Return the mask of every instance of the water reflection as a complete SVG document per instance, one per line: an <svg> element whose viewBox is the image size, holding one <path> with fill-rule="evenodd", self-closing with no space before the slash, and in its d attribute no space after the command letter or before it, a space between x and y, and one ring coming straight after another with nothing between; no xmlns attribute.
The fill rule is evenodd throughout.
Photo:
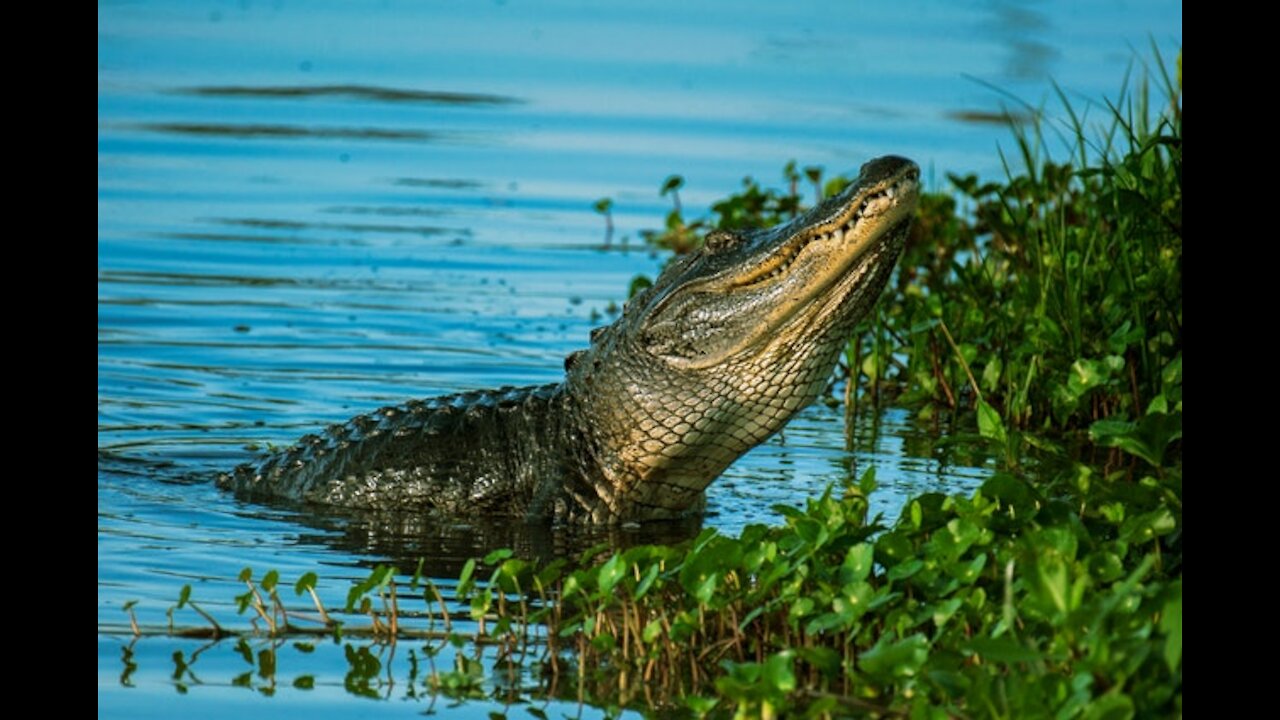
<svg viewBox="0 0 1280 720"><path fill-rule="evenodd" d="M428 142L459 139L459 134L410 129L395 129L364 127L337 127L305 126L282 124L247 123L238 124L205 122L149 122L135 124L127 127L148 132L196 136L223 137L242 140L286 139L321 139L332 140L349 139L410 142Z"/></svg>
<svg viewBox="0 0 1280 720"><path fill-rule="evenodd" d="M953 110L945 113L947 118L960 122L972 124L985 124L1006 127L1012 124L1017 125L1023 125L1028 123L1033 119L1030 113L1004 110L1000 111L966 110Z"/></svg>
<svg viewBox="0 0 1280 720"><path fill-rule="evenodd" d="M484 105L511 105L525 102L518 98L502 95L482 93L434 91L352 84L342 85L241 86L232 85L218 86L200 86L174 89L173 93L218 98L254 98L279 99L330 97L393 103L424 103L467 106Z"/></svg>
<svg viewBox="0 0 1280 720"><path fill-rule="evenodd" d="M435 226L357 223L329 223L267 218L244 217L246 218L223 217L202 219L203 221L216 224L251 228L270 229L284 229L298 231L334 231L356 233L383 233L414 234L424 236L432 236L446 234L469 236L472 232L467 228L459 228Z"/></svg>
<svg viewBox="0 0 1280 720"><path fill-rule="evenodd" d="M1055 33L1050 17L1038 7L1043 5L1042 0L993 0L989 6L991 17L983 28L1000 43L1006 54L1003 70L1004 77L1017 80L1040 80L1048 77L1060 53L1048 40Z"/></svg>
<svg viewBox="0 0 1280 720"><path fill-rule="evenodd" d="M483 183L472 180L445 178L424 178L403 177L393 180L394 185L409 187L421 187L437 189L464 190L472 190L484 187Z"/></svg>
<svg viewBox="0 0 1280 720"><path fill-rule="evenodd" d="M401 568L414 568L421 560L426 576L437 578L456 578L466 560L482 557L497 549L511 549L521 558L545 562L577 558L583 551L598 546L621 549L642 544L674 544L694 537L702 526L702 519L651 523L633 527L555 527L542 523L507 518L460 520L418 513L358 512L336 508L299 508L286 504L274 504L270 507L295 509L288 517L299 525L298 542L319 545L344 554L376 558L378 563L389 563Z"/></svg>
<svg viewBox="0 0 1280 720"><path fill-rule="evenodd" d="M317 703L330 703L345 697L398 702L358 705L362 718L383 713L403 717L406 703L422 714L484 718L579 717L596 710L575 695L570 680L537 674L536 669L496 662L499 648L459 650L444 642L384 644L357 640L280 640L236 638L213 641L99 635L99 670L114 671L112 683L99 685L99 710L127 717L166 717L172 715L172 696L177 695L221 703L238 701L236 717L246 719L315 714ZM253 696L272 698L271 703L244 703ZM630 711L610 715L626 719L640 716Z"/></svg>

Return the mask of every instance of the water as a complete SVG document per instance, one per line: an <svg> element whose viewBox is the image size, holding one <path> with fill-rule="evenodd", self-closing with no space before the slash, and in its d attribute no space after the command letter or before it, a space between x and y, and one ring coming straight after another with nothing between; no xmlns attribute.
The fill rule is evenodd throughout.
<svg viewBox="0 0 1280 720"><path fill-rule="evenodd" d="M506 708L500 700L462 704L413 697L403 646L374 695L409 701L376 703L363 698L339 646L280 647L277 673L261 673L230 644L148 637L130 646L123 603L135 599L139 621L159 627L183 583L215 614L233 620L240 568L278 569L287 581L316 570L331 604L340 604L346 583L380 561L408 566L425 556L428 575L451 579L465 559L506 544L534 556L558 556L599 537L566 537L495 527L441 527L403 519L325 515L240 503L212 488L207 474L249 458L249 443L287 443L304 432L386 403L460 390L556 381L566 354L585 345L590 328L608 321L632 277L660 266L637 239L641 229L658 227L671 202L656 191L668 173L684 174L683 204L693 216L751 175L774 183L788 159L847 173L872 156L892 152L915 158L935 186L949 170L997 175L1004 128L986 121L1006 100L990 84L1038 104L1048 95L1050 76L1085 104L1117 89L1132 52L1154 40L1170 56L1182 34L1180 2L1058 3L1010 2L898 4L724 3L710 9L665 1L617 7L572 3L260 3L136 2L99 4L98 89L98 554L99 715L115 717L186 715L309 713L409 714L430 709L483 717ZM730 533L750 522L776 522L775 503L797 504L870 465L883 485L874 508L891 516L910 493L971 488L984 469L948 462L933 450L934 432L898 410L860 427L854 453L847 453L839 413L815 405L712 485L708 524ZM590 206L606 195L614 200L615 242L604 250L604 221ZM616 544L654 539L631 534L606 534ZM568 701L546 711L578 712ZM311 690L292 684L314 676Z"/></svg>

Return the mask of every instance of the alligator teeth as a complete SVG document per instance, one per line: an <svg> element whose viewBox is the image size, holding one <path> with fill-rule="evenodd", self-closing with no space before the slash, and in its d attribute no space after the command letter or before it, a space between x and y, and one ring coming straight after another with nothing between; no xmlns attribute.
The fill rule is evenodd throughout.
<svg viewBox="0 0 1280 720"><path fill-rule="evenodd" d="M856 227L867 215L878 215L892 206L895 199L903 188L911 187L915 179L910 178L900 186L894 185L864 197L850 218L842 225L819 235L811 236L807 242L820 242L833 241L837 243L851 241ZM758 274L740 279L733 283L732 287L744 287L773 280L785 274L801 251L803 242L785 249L772 259L773 267L766 271L758 271Z"/></svg>

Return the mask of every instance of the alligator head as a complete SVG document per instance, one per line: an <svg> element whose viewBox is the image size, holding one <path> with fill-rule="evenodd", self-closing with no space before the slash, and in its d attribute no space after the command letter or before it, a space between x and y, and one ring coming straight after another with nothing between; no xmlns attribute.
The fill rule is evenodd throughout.
<svg viewBox="0 0 1280 720"><path fill-rule="evenodd" d="M618 321L594 334L592 347L573 359L567 377L568 395L578 407L587 461L604 481L581 487L579 502L598 521L650 520L681 516L700 508L705 487L735 459L776 431L821 393L852 330L878 298L901 251L918 201L918 168L911 160L886 156L865 164L858 178L842 192L786 224L765 230L709 233L702 248L671 263L651 287L630 300Z"/></svg>

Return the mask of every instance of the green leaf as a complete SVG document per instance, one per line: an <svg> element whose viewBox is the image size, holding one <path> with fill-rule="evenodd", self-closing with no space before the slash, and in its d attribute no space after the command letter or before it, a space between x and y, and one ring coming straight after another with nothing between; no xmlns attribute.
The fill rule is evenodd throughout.
<svg viewBox="0 0 1280 720"><path fill-rule="evenodd" d="M794 691L798 685L794 671L794 662L795 652L788 650L771 655L764 663L762 668L761 679L766 682L771 689L782 694L788 694Z"/></svg>
<svg viewBox="0 0 1280 720"><path fill-rule="evenodd" d="M185 584L181 589L179 595L176 607L181 610L186 604L191 596L192 590L191 586L189 584Z"/></svg>
<svg viewBox="0 0 1280 720"><path fill-rule="evenodd" d="M876 645L859 655L858 662L863 671L885 683L914 677L927 660L929 653L929 643L922 634L917 633L896 641L889 635L882 636Z"/></svg>
<svg viewBox="0 0 1280 720"><path fill-rule="evenodd" d="M694 597L700 604L705 605L709 604L714 596L718 585L718 573L713 573L703 578L694 591Z"/></svg>
<svg viewBox="0 0 1280 720"><path fill-rule="evenodd" d="M473 585L473 577L476 566L476 560L473 558L467 560L460 572L455 592L460 599L467 597L471 592Z"/></svg>
<svg viewBox="0 0 1280 720"><path fill-rule="evenodd" d="M514 553L511 549L503 548L494 550L484 557L483 562L487 565L496 565L512 557Z"/></svg>
<svg viewBox="0 0 1280 720"><path fill-rule="evenodd" d="M1078 399L1092 389L1105 383L1109 376L1110 365L1091 359L1082 358L1077 360L1072 364L1066 385L1066 390L1073 399Z"/></svg>
<svg viewBox="0 0 1280 720"><path fill-rule="evenodd" d="M953 597L937 605L931 613L931 618L936 628L941 629L963 604L964 601L960 598Z"/></svg>
<svg viewBox="0 0 1280 720"><path fill-rule="evenodd" d="M617 583L625 576L628 569L627 564L620 554L615 554L598 569L597 584L602 595L609 595Z"/></svg>
<svg viewBox="0 0 1280 720"><path fill-rule="evenodd" d="M877 486L875 466L869 466L862 474L858 482L858 487L864 497L870 497L875 490Z"/></svg>
<svg viewBox="0 0 1280 720"><path fill-rule="evenodd" d="M839 612L829 612L817 616L810 620L805 626L804 630L805 634L812 636L821 634L836 628L840 628L845 625L845 618Z"/></svg>
<svg viewBox="0 0 1280 720"><path fill-rule="evenodd" d="M982 372L981 381L981 385L986 392L994 392L999 388L1001 375L1003 371L1003 364L998 356L993 358L987 362Z"/></svg>
<svg viewBox="0 0 1280 720"><path fill-rule="evenodd" d="M655 619L646 624L642 631L642 639L647 644L651 644L658 640L662 635L664 631L663 624L660 619Z"/></svg>
<svg viewBox="0 0 1280 720"><path fill-rule="evenodd" d="M1043 529L1027 536L1024 540L1031 551L1030 588L1035 598L1039 601L1041 610L1049 614L1055 624L1065 620L1067 614L1074 611L1080 599L1074 585L1073 561L1077 550L1076 538L1068 528L1055 526Z"/></svg>
<svg viewBox="0 0 1280 720"><path fill-rule="evenodd" d="M795 519L804 517L803 512L797 508L793 506L782 504L775 504L770 506L771 510L788 519Z"/></svg>
<svg viewBox="0 0 1280 720"><path fill-rule="evenodd" d="M1142 342L1143 336L1142 328L1134 326L1132 320L1126 319L1110 336L1107 341L1108 349L1115 355L1121 355L1131 346L1137 345Z"/></svg>
<svg viewBox="0 0 1280 720"><path fill-rule="evenodd" d="M425 557L419 557L416 565L415 570L410 579L410 587L416 590L423 579L423 571L426 559Z"/></svg>
<svg viewBox="0 0 1280 720"><path fill-rule="evenodd" d="M893 566L889 568L886 575L889 580L895 581L909 578L921 571L925 566L924 561L919 559L911 559Z"/></svg>
<svg viewBox="0 0 1280 720"><path fill-rule="evenodd" d="M810 597L798 597L792 602L788 611L790 617L794 620L799 620L813 613L816 604L814 599Z"/></svg>
<svg viewBox="0 0 1280 720"><path fill-rule="evenodd" d="M348 590L345 607L346 612L353 612L357 602L363 595L366 590L360 584L356 583ZM248 604L250 593L246 593L236 598L240 603L239 612L244 612Z"/></svg>
<svg viewBox="0 0 1280 720"><path fill-rule="evenodd" d="M617 644L615 637L611 634L607 632L601 632L591 637L591 643L594 649L606 654L611 652L616 648Z"/></svg>
<svg viewBox="0 0 1280 720"><path fill-rule="evenodd" d="M319 578L315 572L307 572L301 576L295 584L295 594L301 595L315 588Z"/></svg>
<svg viewBox="0 0 1280 720"><path fill-rule="evenodd" d="M1167 414L1159 412L1152 412L1143 416L1137 423L1112 420L1100 420L1093 423L1089 431L1091 439L1103 446L1116 447L1147 462L1153 466L1160 467L1167 447L1170 443L1182 437L1182 413L1178 412Z"/></svg>
<svg viewBox="0 0 1280 720"><path fill-rule="evenodd" d="M990 405L982 400L977 400L977 415L979 431L981 436L1001 444L1007 444L1007 436L1000 414Z"/></svg>
<svg viewBox="0 0 1280 720"><path fill-rule="evenodd" d="M1121 525L1120 534L1121 539L1128 542L1146 542L1174 531L1178 525L1176 519L1168 507L1163 506L1158 509L1129 518Z"/></svg>
<svg viewBox="0 0 1280 720"><path fill-rule="evenodd" d="M998 638L984 637L977 637L963 644L964 651L977 656L988 662L1013 663L1036 662L1043 658L1041 653L1024 645L1016 640L1007 636Z"/></svg>
<svg viewBox="0 0 1280 720"><path fill-rule="evenodd" d="M809 517L800 517L796 519L794 527L798 536L815 549L824 545L829 538L829 533L825 525L814 519Z"/></svg>
<svg viewBox="0 0 1280 720"><path fill-rule="evenodd" d="M237 579L241 582L247 582L251 581L252 577L252 569L249 567L244 567L240 572Z"/></svg>
<svg viewBox="0 0 1280 720"><path fill-rule="evenodd" d="M873 566L874 548L870 543L860 543L849 548L842 566L849 574L848 578L841 578L846 582L850 580L865 580L869 575Z"/></svg>
<svg viewBox="0 0 1280 720"><path fill-rule="evenodd" d="M660 566L656 563L649 566L645 573L638 584L634 593L634 598L638 600L642 599L648 592L658 577L660 570Z"/></svg>
<svg viewBox="0 0 1280 720"><path fill-rule="evenodd" d="M1167 389L1173 386L1179 386L1183 384L1182 375L1182 355L1180 351L1165 367L1162 371L1161 376L1163 385Z"/></svg>
<svg viewBox="0 0 1280 720"><path fill-rule="evenodd" d="M1176 596L1166 602L1161 613L1160 628L1165 635L1165 642L1163 650L1164 659L1171 672L1176 672L1182 658L1182 585L1179 581L1176 585Z"/></svg>
<svg viewBox="0 0 1280 720"><path fill-rule="evenodd" d="M1008 473L997 472L982 484L981 488L983 496L999 501L1001 505L1013 512L1015 519L1030 520L1032 515L1039 506L1039 499L1038 494L1032 486L1024 480Z"/></svg>
<svg viewBox="0 0 1280 720"><path fill-rule="evenodd" d="M1097 698L1086 707L1081 720L1126 720L1135 717L1136 711L1132 699L1126 695L1117 691L1109 693Z"/></svg>
<svg viewBox="0 0 1280 720"><path fill-rule="evenodd" d="M275 588L279 580L279 573L275 570L270 570L265 574L260 583L263 590L269 593Z"/></svg>
<svg viewBox="0 0 1280 720"><path fill-rule="evenodd" d="M833 598L832 607L839 616L842 626L849 627L870 610L876 598L876 592L872 585L864 581L857 581L846 585L841 589L840 593Z"/></svg>
<svg viewBox="0 0 1280 720"><path fill-rule="evenodd" d="M367 583L369 588L385 588L389 583L393 581L398 569L395 566L378 564L370 574Z"/></svg>
<svg viewBox="0 0 1280 720"><path fill-rule="evenodd" d="M841 658L840 654L831 648L822 646L796 648L796 651L800 658L825 674L831 675L837 673L840 669Z"/></svg>
<svg viewBox="0 0 1280 720"><path fill-rule="evenodd" d="M693 695L687 695L679 699L683 704L698 717L704 717L713 711L719 702L719 698Z"/></svg>
<svg viewBox="0 0 1280 720"><path fill-rule="evenodd" d="M478 622L487 616L492 606L493 592L491 588L487 586L480 589L471 599L471 608L470 612L472 619Z"/></svg>

